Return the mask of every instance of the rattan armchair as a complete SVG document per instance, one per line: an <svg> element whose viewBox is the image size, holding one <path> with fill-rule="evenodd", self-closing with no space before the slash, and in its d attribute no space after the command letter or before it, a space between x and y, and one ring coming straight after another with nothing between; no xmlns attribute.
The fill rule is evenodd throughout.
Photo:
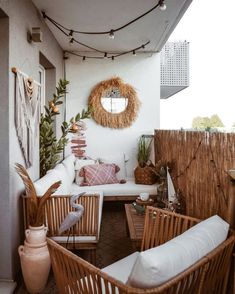
<svg viewBox="0 0 235 294"><path fill-rule="evenodd" d="M44 217L45 218L44 223L48 228L47 236L53 239L58 243L68 249L84 249L89 250L90 254L90 259L92 263L95 263L96 255L96 249L99 237L99 229L101 214L102 207L102 203L100 203L100 195L96 194L87 194L80 197L77 201L78 203L83 205L84 209L84 213L81 219L77 224L72 227L71 232L66 231L60 235L59 232L59 228L64 219L69 212L74 210L70 204L70 195L59 195L51 196L47 201L45 206ZM29 222L29 218L27 206L30 199L23 195L23 205L24 225L25 229L28 228ZM70 237L68 238L69 233Z"/></svg>
<svg viewBox="0 0 235 294"><path fill-rule="evenodd" d="M84 294L114 294L118 293L122 294L126 293L139 294L156 293L179 294L202 293L225 294L234 243L235 239L234 235L230 232L229 238L203 258L186 270L167 282L155 288L147 289L139 289L126 285L103 272L99 269L60 246L48 238L48 246L51 257L52 265L57 285L60 293L64 293L75 294L79 293ZM180 234L200 221L197 219L169 212L156 208L148 207L146 213L144 233L142 244L142 251L162 244Z"/></svg>

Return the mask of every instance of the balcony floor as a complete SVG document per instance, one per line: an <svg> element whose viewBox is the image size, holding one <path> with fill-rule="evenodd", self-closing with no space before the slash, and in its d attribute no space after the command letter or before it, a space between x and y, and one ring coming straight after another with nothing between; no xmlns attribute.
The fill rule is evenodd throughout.
<svg viewBox="0 0 235 294"><path fill-rule="evenodd" d="M127 236L126 227L126 218L125 214L124 203L118 202L113 203L111 202L104 202L101 227L100 238L97 250L97 267L102 268L132 253L133 251L129 237ZM53 273L51 273L48 282L46 289L40 294L56 294L58 293L53 276ZM18 290L15 294L24 294L28 293L23 284ZM86 258L85 252L80 251L76 253L81 257Z"/></svg>

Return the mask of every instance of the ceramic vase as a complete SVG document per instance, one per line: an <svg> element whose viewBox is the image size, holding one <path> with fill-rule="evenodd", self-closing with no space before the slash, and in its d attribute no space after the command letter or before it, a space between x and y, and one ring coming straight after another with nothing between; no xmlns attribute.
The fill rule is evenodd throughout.
<svg viewBox="0 0 235 294"><path fill-rule="evenodd" d="M41 292L45 287L47 282L51 264L50 259L49 252L47 246L46 237L47 229L44 225L39 227L29 227L29 229L25 231L26 240L24 241L24 245L19 246L18 251L20 256L22 272L26 288L27 288L28 292L33 294Z"/></svg>

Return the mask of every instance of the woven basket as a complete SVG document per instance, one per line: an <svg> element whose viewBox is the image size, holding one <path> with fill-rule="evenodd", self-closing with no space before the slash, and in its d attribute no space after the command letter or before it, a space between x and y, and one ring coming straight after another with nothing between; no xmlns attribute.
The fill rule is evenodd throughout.
<svg viewBox="0 0 235 294"><path fill-rule="evenodd" d="M157 177L150 166L146 166L142 168L142 167L139 166L135 168L134 173L135 179L135 183L138 184L151 185L157 182Z"/></svg>

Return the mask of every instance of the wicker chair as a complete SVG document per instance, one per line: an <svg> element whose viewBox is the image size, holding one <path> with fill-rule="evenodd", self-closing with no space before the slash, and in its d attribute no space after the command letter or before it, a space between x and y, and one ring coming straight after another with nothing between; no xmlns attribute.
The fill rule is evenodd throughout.
<svg viewBox="0 0 235 294"><path fill-rule="evenodd" d="M81 219L77 224L72 227L71 235L68 239L69 232L66 231L60 235L58 233L60 225L66 216L70 211L74 210L70 205L70 195L61 195L51 196L47 201L45 207L44 216L45 218L44 223L48 228L48 232L47 236L53 239L58 243L68 249L84 249L89 250L91 263L95 264L96 256L96 249L99 237L99 228L100 224L101 214L102 205L100 202L100 196L97 194L87 194L81 197L76 201L84 206L84 213ZM28 213L29 211L27 208L29 198L23 195L23 203L24 225L25 229L28 228L29 222L29 217Z"/></svg>
<svg viewBox="0 0 235 294"><path fill-rule="evenodd" d="M101 270L90 264L49 239L48 240L48 247L50 252L53 270L58 288L60 293L64 293L75 294L79 293L84 294L113 294L120 293L145 294L149 293L185 294L202 293L225 294L234 243L235 239L234 235L230 232L229 238L203 258L186 270L167 282L157 287L149 289L139 289L126 285L105 273ZM148 206L146 213L144 233L141 250L144 250L162 244L180 234L199 222L197 219L169 212Z"/></svg>

